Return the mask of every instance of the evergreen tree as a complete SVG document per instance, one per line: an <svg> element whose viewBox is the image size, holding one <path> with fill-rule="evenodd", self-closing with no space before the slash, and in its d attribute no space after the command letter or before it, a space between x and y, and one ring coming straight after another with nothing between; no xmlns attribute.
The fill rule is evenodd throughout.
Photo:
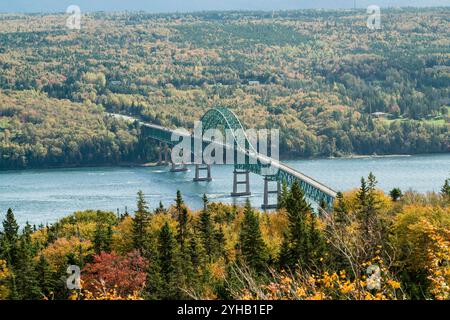
<svg viewBox="0 0 450 320"><path fill-rule="evenodd" d="M37 273L35 268L33 244L31 238L32 230L31 226L27 222L19 241L19 245L15 272L18 297L23 300L34 300L42 298L42 297L38 281Z"/></svg>
<svg viewBox="0 0 450 320"><path fill-rule="evenodd" d="M208 203L209 201L206 195L207 194L203 194L202 200L203 202L203 211L207 211L208 207Z"/></svg>
<svg viewBox="0 0 450 320"><path fill-rule="evenodd" d="M441 194L445 197L446 197L450 198L450 179L446 179L443 186L441 190Z"/></svg>
<svg viewBox="0 0 450 320"><path fill-rule="evenodd" d="M198 227L203 246L208 256L211 257L213 252L213 241L214 229L208 207L208 200L205 194L203 200L204 204L204 208L200 214L199 219Z"/></svg>
<svg viewBox="0 0 450 320"><path fill-rule="evenodd" d="M365 238L369 241L370 239L370 233L374 223L374 219L376 215L377 211L377 201L375 197L375 189L377 181L374 175L370 172L367 182L363 177L361 180L361 185L360 190L358 194L358 215L360 222Z"/></svg>
<svg viewBox="0 0 450 320"><path fill-rule="evenodd" d="M56 285L54 275L45 257L41 254L39 258L38 262L36 266L36 274L39 281L39 285L41 293L43 296L49 299L52 298Z"/></svg>
<svg viewBox="0 0 450 320"><path fill-rule="evenodd" d="M307 247L309 254L309 261L312 266L316 266L323 257L325 247L321 232L317 228L317 219L314 212L310 211L310 227L308 237L309 235L309 242Z"/></svg>
<svg viewBox="0 0 450 320"><path fill-rule="evenodd" d="M344 197L342 192L338 192L336 198L337 202L337 206L334 210L334 218L336 222L339 226L344 226L348 224L348 209L345 202Z"/></svg>
<svg viewBox="0 0 450 320"><path fill-rule="evenodd" d="M178 189L177 192L175 201L176 205L175 206L177 215L176 217L177 223L178 221L177 240L178 242L182 251L184 252L186 236L187 236L188 215L188 211L184 204L184 201L182 197L181 193Z"/></svg>
<svg viewBox="0 0 450 320"><path fill-rule="evenodd" d="M278 265L281 271L282 269L289 268L292 264L293 260L290 255L291 252L289 244L289 237L288 233L284 233L283 237L283 241L281 245L280 251L278 257Z"/></svg>
<svg viewBox="0 0 450 320"><path fill-rule="evenodd" d="M98 221L97 220L96 227L94 234L93 245L95 253L98 254L102 252L110 252L111 250L112 236L112 227L109 223L105 226L104 222Z"/></svg>
<svg viewBox="0 0 450 320"><path fill-rule="evenodd" d="M282 186L280 194L278 196L278 209L286 208L287 204L287 199L289 195L289 191L287 185L285 181L283 181L282 184Z"/></svg>
<svg viewBox="0 0 450 320"><path fill-rule="evenodd" d="M18 233L19 227L15 219L12 209L10 208L7 212L5 219L3 222L3 231L1 235L2 240L1 245L2 245L0 255L1 253L1 258L7 261L10 267L15 265L17 259L18 241L19 237Z"/></svg>
<svg viewBox="0 0 450 320"><path fill-rule="evenodd" d="M158 260L160 268L160 272L162 281L160 289L160 299L180 299L180 294L179 289L180 281L177 268L179 265L176 256L177 252L176 247L176 241L167 222L166 222L160 231L158 239Z"/></svg>
<svg viewBox="0 0 450 320"><path fill-rule="evenodd" d="M364 178L361 179L361 186L358 194L357 215L359 225L366 249L366 259L369 259L374 251L380 240L376 232L379 231L378 218L378 202L376 198L376 179L374 175L370 173L366 182Z"/></svg>
<svg viewBox="0 0 450 320"><path fill-rule="evenodd" d="M214 250L214 255L218 257L222 257L226 260L224 261L227 262L227 259L225 247L225 241L226 243L225 237L222 226L221 226L216 230L214 230L214 236L213 234L214 243L214 247L213 252Z"/></svg>
<svg viewBox="0 0 450 320"><path fill-rule="evenodd" d="M167 213L167 211L164 207L163 203L160 200L158 208L155 210L155 214L163 214Z"/></svg>
<svg viewBox="0 0 450 320"><path fill-rule="evenodd" d="M133 247L138 250L142 255L146 245L148 239L147 234L147 229L149 218L148 206L145 200L143 192L139 190L137 200L137 206L138 210L136 211L134 216L132 225L133 229Z"/></svg>
<svg viewBox="0 0 450 320"><path fill-rule="evenodd" d="M241 226L240 237L240 248L242 257L245 263L256 271L261 273L265 269L268 258L267 248L265 244L261 233L258 216L254 212L248 199L247 199L244 212L244 219Z"/></svg>
<svg viewBox="0 0 450 320"><path fill-rule="evenodd" d="M402 192L399 188L395 188L393 189L389 192L390 198L391 196L392 201L396 202L403 196Z"/></svg>
<svg viewBox="0 0 450 320"><path fill-rule="evenodd" d="M309 240L307 225L307 216L311 209L309 205L304 198L304 194L296 180L293 184L286 202L287 206L286 207L288 218L288 223L289 245L290 251L289 256L291 260L289 266L293 269L297 263L298 264L303 267L307 261Z"/></svg>

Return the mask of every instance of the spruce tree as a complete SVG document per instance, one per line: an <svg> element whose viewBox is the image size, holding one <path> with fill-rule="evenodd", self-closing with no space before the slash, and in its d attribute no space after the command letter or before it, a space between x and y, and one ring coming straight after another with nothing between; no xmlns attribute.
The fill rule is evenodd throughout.
<svg viewBox="0 0 450 320"><path fill-rule="evenodd" d="M446 197L450 198L450 179L446 179L443 186L441 190L441 194L445 197Z"/></svg>
<svg viewBox="0 0 450 320"><path fill-rule="evenodd" d="M3 222L3 228L2 239L1 258L8 262L9 267L16 265L18 246L18 241L19 237L18 233L19 227L15 219L12 209L10 208L7 212L5 219Z"/></svg>
<svg viewBox="0 0 450 320"><path fill-rule="evenodd" d="M19 245L15 273L16 279L15 277L18 295L22 300L34 300L42 298L42 297L38 281L37 273L35 268L33 244L31 238L32 230L31 226L27 222L19 241Z"/></svg>
<svg viewBox="0 0 450 320"><path fill-rule="evenodd" d="M286 207L288 218L289 242L290 254L289 252L290 262L290 267L294 268L296 264L303 266L305 265L307 261L306 257L308 254L308 239L309 239L306 221L307 220L307 216L311 209L309 205L304 198L304 194L296 180L293 184L286 202L287 206Z"/></svg>
<svg viewBox="0 0 450 320"><path fill-rule="evenodd" d="M155 214L163 214L167 213L167 211L164 207L163 203L160 200L158 208L155 210Z"/></svg>
<svg viewBox="0 0 450 320"><path fill-rule="evenodd" d="M111 250L112 236L112 227L109 223L105 225L106 224L100 221L97 221L96 226L94 233L93 245L95 253L98 254L102 252L110 252Z"/></svg>
<svg viewBox="0 0 450 320"><path fill-rule="evenodd" d="M205 194L203 198L204 208L199 217L198 228L202 242L204 248L208 256L211 257L213 252L213 241L214 229L208 207L208 200Z"/></svg>
<svg viewBox="0 0 450 320"><path fill-rule="evenodd" d="M36 266L36 273L39 280L39 285L41 293L43 296L49 299L52 298L52 295L54 292L56 284L55 280L55 276L52 271L44 255L42 253L39 258L38 262Z"/></svg>
<svg viewBox="0 0 450 320"><path fill-rule="evenodd" d="M266 265L268 258L267 248L262 237L258 216L254 212L248 199L247 199L244 211L244 219L241 226L240 237L240 247L242 258L246 264L257 272L261 272L265 270Z"/></svg>
<svg viewBox="0 0 450 320"><path fill-rule="evenodd" d="M391 196L392 201L396 202L403 196L402 192L399 188L395 188L393 189L389 192L390 198Z"/></svg>
<svg viewBox="0 0 450 320"><path fill-rule="evenodd" d="M177 240L179 243L183 251L184 249L184 244L186 237L187 230L188 216L188 212L184 204L184 201L182 197L181 192L177 190L175 202L176 214L176 219L178 223L178 227Z"/></svg>
<svg viewBox="0 0 450 320"><path fill-rule="evenodd" d="M376 246L380 244L378 242L382 240L378 238L377 232L381 230L379 225L378 212L379 204L376 198L376 179L374 175L370 173L366 182L364 178L361 179L361 186L358 194L357 215L359 227L366 249L366 254L365 259L368 259L372 256Z"/></svg>
<svg viewBox="0 0 450 320"><path fill-rule="evenodd" d="M158 259L162 281L160 290L160 299L176 299L180 298L179 289L180 281L177 268L179 264L176 256L177 252L176 247L176 241L170 228L167 221L160 230L158 240Z"/></svg>
<svg viewBox="0 0 450 320"><path fill-rule="evenodd" d="M221 226L216 230L214 230L213 238L214 240L214 249L213 249L215 257L222 257L226 260L224 261L227 262L227 258L226 254L225 245L226 242L225 237L222 226Z"/></svg>
<svg viewBox="0 0 450 320"><path fill-rule="evenodd" d="M137 198L137 210L133 219L132 225L133 229L133 247L138 250L142 255L143 253L148 239L147 234L147 228L149 219L149 215L148 206L145 200L143 192L139 190Z"/></svg>
<svg viewBox="0 0 450 320"><path fill-rule="evenodd" d="M293 260L290 255L291 253L288 233L284 233L283 237L283 241L281 245L280 251L278 255L278 266L280 270L284 270L286 268L290 268L291 265L293 265Z"/></svg>
<svg viewBox="0 0 450 320"><path fill-rule="evenodd" d="M287 204L287 199L289 195L289 191L287 185L285 181L283 181L281 191L278 196L278 209L286 208Z"/></svg>
<svg viewBox="0 0 450 320"><path fill-rule="evenodd" d="M338 226L343 226L347 225L349 221L348 216L348 209L344 199L343 193L342 192L338 192L336 197L337 203L337 205L334 211L334 218Z"/></svg>
<svg viewBox="0 0 450 320"><path fill-rule="evenodd" d="M310 213L310 226L308 235L309 237L308 249L309 255L309 261L311 266L315 266L319 263L321 258L323 258L324 250L324 241L322 235L320 231L317 227L317 218L312 210Z"/></svg>
<svg viewBox="0 0 450 320"><path fill-rule="evenodd" d="M361 227L363 231L365 237L369 242L371 229L373 227L374 219L377 213L378 205L375 195L375 189L377 181L374 175L370 173L366 182L364 178L361 179L361 185L360 190L358 194L358 215L360 222Z"/></svg>

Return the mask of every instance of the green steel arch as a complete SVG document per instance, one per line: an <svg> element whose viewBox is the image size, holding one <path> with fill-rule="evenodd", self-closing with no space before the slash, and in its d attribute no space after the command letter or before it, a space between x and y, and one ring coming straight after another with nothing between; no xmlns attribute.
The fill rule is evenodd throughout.
<svg viewBox="0 0 450 320"><path fill-rule="evenodd" d="M223 134L225 134L224 130L231 130L234 140L235 144L242 142L237 139L236 135L240 130L244 135L245 139L244 140L245 145L239 145L246 150L252 151L256 153L256 150L245 134L244 128L240 121L233 111L227 108L223 107L217 107L207 111L201 118L202 128L203 135L207 130L214 129L221 129Z"/></svg>
<svg viewBox="0 0 450 320"><path fill-rule="evenodd" d="M266 176L269 180L274 181L282 182L290 186L297 180L306 197L318 203L323 200L331 207L336 195L335 191L294 169L274 159L260 156L245 134L245 129L236 115L230 109L223 107L217 107L207 111L201 118L202 128L202 134L211 129L220 129L224 134L226 129L231 129L234 141L234 147L245 154L245 161L242 163L235 163L235 168L239 169L248 170L255 174ZM151 124L141 123L147 136L170 145L175 144L170 139L173 130L163 127ZM236 132L241 130L245 137L243 146L241 139L236 138ZM208 145L208 141L203 140L203 144Z"/></svg>

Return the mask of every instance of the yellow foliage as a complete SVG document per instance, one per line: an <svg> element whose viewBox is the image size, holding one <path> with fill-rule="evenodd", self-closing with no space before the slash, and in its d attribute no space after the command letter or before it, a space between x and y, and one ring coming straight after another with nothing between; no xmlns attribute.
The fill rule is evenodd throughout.
<svg viewBox="0 0 450 320"><path fill-rule="evenodd" d="M8 268L7 269L6 261L2 260L0 260L0 300L6 299L8 296L9 291L7 287L5 285L1 284L10 276L10 272Z"/></svg>
<svg viewBox="0 0 450 320"><path fill-rule="evenodd" d="M150 233L158 233L164 225L167 222L171 230L173 231L177 230L177 223L171 214L159 214L155 215L152 215L147 230ZM191 216L188 211L189 217L191 217Z"/></svg>
<svg viewBox="0 0 450 320"><path fill-rule="evenodd" d="M120 253L124 253L128 252L132 250L133 243L132 238L133 231L132 226L132 216L127 216L116 226L113 229L112 242L111 246L113 251Z"/></svg>
<svg viewBox="0 0 450 320"><path fill-rule="evenodd" d="M265 243L268 249L269 254L274 257L278 256L279 251L283 240L283 233L287 228L288 222L286 214L282 211L281 211L268 214L267 213L260 215L260 226L262 235Z"/></svg>
<svg viewBox="0 0 450 320"><path fill-rule="evenodd" d="M295 275L284 273L284 272L275 276L275 280L270 283L251 290L248 288L243 291L240 298L246 300L258 299L271 300L374 300L384 300L399 299L398 293L401 293L400 287L400 283L391 276L379 257L376 257L363 265L377 265L380 269L380 277L375 280L369 281L365 276L358 279L351 279L344 270L337 273L324 272L319 274L308 275L300 272ZM370 284L379 284L376 286L370 286ZM404 297L400 294L400 298Z"/></svg>
<svg viewBox="0 0 450 320"><path fill-rule="evenodd" d="M427 222L423 222L428 226L428 233L433 243L431 247L428 251L428 255L430 263L429 274L429 279L431 282L431 292L437 300L450 300L450 230L442 230L441 232Z"/></svg>
<svg viewBox="0 0 450 320"><path fill-rule="evenodd" d="M87 240L81 240L76 237L70 238L59 238L53 243L43 250L42 253L48 262L53 271L58 271L67 264L67 255L72 254L79 258L81 254L84 258L85 257L93 253L92 245L91 241Z"/></svg>
<svg viewBox="0 0 450 320"><path fill-rule="evenodd" d="M450 207L445 208L428 205L406 205L397 216L394 225L394 231L393 242L403 256L401 267L406 267L407 269L415 271L429 268L431 263L428 254L430 248L432 248L434 241L430 236L430 227L434 228L437 232L442 232L446 230L450 230Z"/></svg>

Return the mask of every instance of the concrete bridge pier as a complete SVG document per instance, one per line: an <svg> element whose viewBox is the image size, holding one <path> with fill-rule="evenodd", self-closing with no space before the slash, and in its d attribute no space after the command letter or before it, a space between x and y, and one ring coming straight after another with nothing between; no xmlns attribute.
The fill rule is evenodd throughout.
<svg viewBox="0 0 450 320"><path fill-rule="evenodd" d="M176 164L173 162L171 162L171 167L170 172L184 172L188 170L188 169L185 163L180 164Z"/></svg>
<svg viewBox="0 0 450 320"><path fill-rule="evenodd" d="M262 209L265 210L270 210L277 209L278 205L278 197L280 193L281 189L281 185L280 182L276 181L271 181L268 176L264 176L264 191ZM271 194L276 194L277 200L276 199L277 204L271 204L269 203L269 199ZM276 183L276 190L271 190L269 187L270 182Z"/></svg>
<svg viewBox="0 0 450 320"><path fill-rule="evenodd" d="M201 164L203 165L197 164L195 164L195 176L193 180L194 182L198 182L207 181L207 182L212 181L211 172L211 166L207 164ZM206 171L206 177L201 177L200 174L201 171Z"/></svg>
<svg viewBox="0 0 450 320"><path fill-rule="evenodd" d="M159 158L158 165L160 166L164 165L168 165L170 161L169 157L170 151L170 150L167 144L165 143L160 143L158 150L159 152Z"/></svg>
<svg viewBox="0 0 450 320"><path fill-rule="evenodd" d="M231 194L232 197L249 196L251 195L250 188L249 170L244 170L234 169L233 174L233 191ZM238 185L244 185L245 187L245 191L241 191L241 193L238 189ZM244 176L245 180L239 180L238 176Z"/></svg>

